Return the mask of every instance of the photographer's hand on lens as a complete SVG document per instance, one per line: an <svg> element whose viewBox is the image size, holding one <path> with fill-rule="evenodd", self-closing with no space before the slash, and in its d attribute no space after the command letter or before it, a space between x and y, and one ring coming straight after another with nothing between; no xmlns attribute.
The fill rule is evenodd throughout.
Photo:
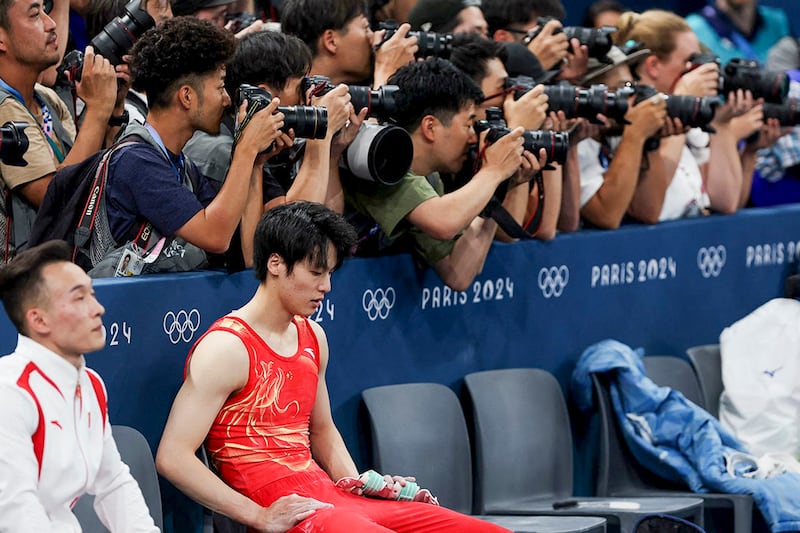
<svg viewBox="0 0 800 533"><path fill-rule="evenodd" d="M771 146L781 137L791 132L793 128L789 127L782 127L778 118L768 118L760 127L758 136L747 143L745 148L756 151L763 148L767 148ZM737 117L734 121L745 120L750 113L747 113L741 117Z"/></svg>
<svg viewBox="0 0 800 533"><path fill-rule="evenodd" d="M688 132L690 128L684 125L680 119L667 116L663 126L661 127L656 136L662 138L684 135Z"/></svg>
<svg viewBox="0 0 800 533"><path fill-rule="evenodd" d="M130 76L130 69L126 58L130 58L132 56L127 55L122 58L127 62L115 66L114 68L117 79L117 91L114 109L114 115L118 115L123 111L126 98L131 85Z"/></svg>
<svg viewBox="0 0 800 533"><path fill-rule="evenodd" d="M279 154L284 150L293 146L294 140L294 134L293 130L289 130L289 133L281 131L279 136L269 148L264 152L260 153L256 159L256 165L262 165Z"/></svg>
<svg viewBox="0 0 800 533"><path fill-rule="evenodd" d="M382 43L386 30L379 30L373 34L373 47L375 56L373 88L377 88L386 84L390 76L396 72L399 68L415 61L415 55L418 50L418 41L416 37L407 37L411 27L409 23L403 23L389 39Z"/></svg>
<svg viewBox="0 0 800 533"><path fill-rule="evenodd" d="M742 116L754 107L763 103L763 100L756 101L749 90L738 89L729 93L724 103L717 108L711 125L715 128L723 127L730 123L733 118Z"/></svg>
<svg viewBox="0 0 800 533"><path fill-rule="evenodd" d="M677 81L671 94L694 96L700 97L707 96L714 96L718 94L719 86L719 68L717 64L713 63L705 63L683 74Z"/></svg>
<svg viewBox="0 0 800 533"><path fill-rule="evenodd" d="M538 157L534 154L526 150L522 154L520 169L509 179L509 189L529 182L544 168L547 163L547 152L544 148L540 148Z"/></svg>
<svg viewBox="0 0 800 533"><path fill-rule="evenodd" d="M333 137L331 148L331 159L337 161L347 147L355 138L358 133L361 126L367 116L368 108L362 108L358 114L351 113L350 117L346 124L339 132L339 134Z"/></svg>
<svg viewBox="0 0 800 533"><path fill-rule="evenodd" d="M273 98L267 106L253 114L238 134L236 144L236 150L254 150L255 155L265 152L280 135L284 122L284 114L276 111L280 102L278 98ZM248 103L245 99L240 106L237 123L242 124L248 114Z"/></svg>
<svg viewBox="0 0 800 533"><path fill-rule="evenodd" d="M606 128L607 119L601 115L597 116L602 119L602 124L595 124L586 119L580 118L571 120L568 122L573 123L571 127L562 131L567 131L569 134L570 145L575 146L582 141L591 137L599 137L599 136L605 126Z"/></svg>
<svg viewBox="0 0 800 533"><path fill-rule="evenodd" d="M106 58L95 54L92 46L87 46L84 55L83 67L81 80L76 83L77 94L85 103L87 112L97 113L102 122L106 122L114 109L117 96L117 85L116 80L117 76L114 68Z"/></svg>
<svg viewBox="0 0 800 533"><path fill-rule="evenodd" d="M527 44L528 48L538 59L542 67L546 70L550 70L562 64L563 59L567 57L569 45L568 39L564 33L560 31L563 27L562 23L556 20L549 20L534 38Z"/></svg>
<svg viewBox="0 0 800 533"><path fill-rule="evenodd" d="M629 108L624 118L630 123L625 126L625 132L630 132L634 135L643 139L647 139L655 136L665 126L668 119L666 100L661 93L657 94Z"/></svg>
<svg viewBox="0 0 800 533"><path fill-rule="evenodd" d="M235 33L235 38L240 39L249 34L267 30L265 24L262 20L258 19L251 24L246 27ZM232 25L232 22L227 23ZM226 23L226 29L228 26Z"/></svg>
<svg viewBox="0 0 800 533"><path fill-rule="evenodd" d="M351 103L351 96L348 91L348 86L344 84L338 84L334 89L319 97L311 96L311 105L327 107L327 117L328 121L327 136L330 138L345 126L353 113L353 107Z"/></svg>
<svg viewBox="0 0 800 533"><path fill-rule="evenodd" d="M495 178L498 184L504 180L512 176L520 167L522 163L522 155L524 151L523 142L523 137L524 129L520 127L515 128L492 144L487 146L485 141L487 132L483 132L479 139L479 146L485 147L482 160L481 171L496 172Z"/></svg>
<svg viewBox="0 0 800 533"><path fill-rule="evenodd" d="M582 45L577 38L573 38L570 42L571 48L573 52L568 51L559 75L559 79L571 81L576 81L582 78L586 73L588 69L589 49L587 45Z"/></svg>
<svg viewBox="0 0 800 533"><path fill-rule="evenodd" d="M548 97L544 92L544 85L537 85L531 90L527 92L518 99L515 100L513 93L507 94L503 105L503 116L505 117L508 127L522 127L528 130L539 130L547 117L548 101Z"/></svg>

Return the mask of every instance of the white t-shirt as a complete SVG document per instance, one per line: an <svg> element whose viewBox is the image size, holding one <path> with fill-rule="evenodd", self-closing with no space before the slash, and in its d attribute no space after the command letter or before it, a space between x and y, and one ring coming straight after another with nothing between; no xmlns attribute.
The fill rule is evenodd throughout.
<svg viewBox="0 0 800 533"><path fill-rule="evenodd" d="M699 167L709 159L708 134L698 129L692 129L687 136L687 145L683 148L678 166L671 182L666 192L659 220L662 221L699 215L700 210L711 205L703 184ZM604 175L607 170L608 158L602 153L600 141L589 138L578 143L578 154L580 170L580 202L581 208L597 193L604 181ZM607 138L611 154L615 153L621 139L620 137Z"/></svg>

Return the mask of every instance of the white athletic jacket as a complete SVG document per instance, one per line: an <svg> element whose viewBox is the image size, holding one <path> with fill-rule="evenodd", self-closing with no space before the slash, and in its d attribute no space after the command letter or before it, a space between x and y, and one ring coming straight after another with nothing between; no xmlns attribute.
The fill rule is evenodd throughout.
<svg viewBox="0 0 800 533"><path fill-rule="evenodd" d="M0 532L80 532L81 528L70 508L83 493L96 494L95 509L100 519L112 532L149 533L158 532L149 513L138 485L120 458L107 417L105 387L97 374L83 366L80 370L60 356L27 337L19 335L16 351L0 359Z"/></svg>

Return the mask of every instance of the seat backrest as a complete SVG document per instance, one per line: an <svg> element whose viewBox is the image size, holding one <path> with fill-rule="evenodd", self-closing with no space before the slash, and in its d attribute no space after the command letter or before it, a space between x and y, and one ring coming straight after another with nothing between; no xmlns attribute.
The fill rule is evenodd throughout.
<svg viewBox="0 0 800 533"><path fill-rule="evenodd" d="M148 443L144 436L135 429L127 426L113 425L112 432L122 460L129 467L131 474L138 484L144 497L145 502L156 525L159 529L163 529L163 521L160 491L153 456ZM102 525L93 508L94 496L85 493L76 503L72 510L78 519L84 533L108 533L107 529Z"/></svg>
<svg viewBox="0 0 800 533"><path fill-rule="evenodd" d="M138 483L155 524L159 529L163 529L163 521L160 491L157 473L151 449L145 437L138 431L131 427L120 425L112 425L112 432L122 460L129 466L131 474Z"/></svg>
<svg viewBox="0 0 800 533"><path fill-rule="evenodd" d="M700 407L705 409L705 403L698 379L692 367L686 360L673 356L645 356L643 360L646 373L649 378L659 386L671 388L682 393L687 399Z"/></svg>
<svg viewBox="0 0 800 533"><path fill-rule="evenodd" d="M641 466L629 450L611 403L606 376L592 374L592 381L599 422L599 442L596 450L597 476L595 489L597 496L619 496L636 494L648 489L677 489L681 488L649 472Z"/></svg>
<svg viewBox="0 0 800 533"><path fill-rule="evenodd" d="M718 419L719 415L720 397L724 388L721 371L721 356L719 344L711 344L692 347L687 350L687 354L697 376L704 401L706 410Z"/></svg>
<svg viewBox="0 0 800 533"><path fill-rule="evenodd" d="M477 514L485 514L502 507L504 502L524 498L560 499L572 496L573 459L572 454L572 439L567 408L560 385L550 373L539 369L524 368L486 371L470 374L464 378L470 400L475 432L475 506Z"/></svg>
<svg viewBox="0 0 800 533"><path fill-rule="evenodd" d="M433 383L411 383L368 388L361 393L366 406L371 430L371 444L374 470L384 474L415 476L420 486L429 490L438 498L441 505L460 512L470 513L472 509L472 477L471 456L468 432L460 403L455 393L444 385Z"/></svg>

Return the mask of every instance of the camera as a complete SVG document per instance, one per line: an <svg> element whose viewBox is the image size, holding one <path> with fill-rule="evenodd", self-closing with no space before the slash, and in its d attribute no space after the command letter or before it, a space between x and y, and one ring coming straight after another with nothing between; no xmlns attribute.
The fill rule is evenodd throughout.
<svg viewBox="0 0 800 533"><path fill-rule="evenodd" d="M327 133L327 111L324 107L308 106L278 106L277 111L284 114L284 124L281 131L287 132L292 128L296 137L311 139L323 139ZM237 106L246 99L248 103L248 116L268 106L273 98L267 90L260 87L247 84L243 84L238 87L237 98Z"/></svg>
<svg viewBox="0 0 800 533"><path fill-rule="evenodd" d="M228 13L225 18L226 22L226 28L230 23L230 29L233 33L237 33L242 30L250 26L258 20L257 16L251 13L245 12L241 12L239 13Z"/></svg>
<svg viewBox="0 0 800 533"><path fill-rule="evenodd" d="M29 146L29 141L24 131L30 124L22 122L9 121L0 126L0 159L4 164L14 166L27 166L27 162L23 157Z"/></svg>
<svg viewBox="0 0 800 533"><path fill-rule="evenodd" d="M729 61L725 66L720 68L720 74L719 91L724 95L739 89L750 90L754 98L762 98L767 102L779 104L786 98L789 88L789 78L784 72L767 72L762 70L756 61L736 58ZM691 59L691 70L709 62L721 65L720 59L712 53L694 54Z"/></svg>
<svg viewBox="0 0 800 533"><path fill-rule="evenodd" d="M573 38L578 39L581 45L586 45L588 49L588 56L599 60L603 62L608 62L607 55L613 44L611 36L618 29L614 26L605 26L598 28L593 28L573 26L567 26L557 30L553 33L558 33L563 32L567 38L569 43ZM553 18L549 17L538 17L538 28L528 33L523 42L527 45L531 41L536 38L543 28ZM569 51L574 52L570 44Z"/></svg>
<svg viewBox="0 0 800 533"><path fill-rule="evenodd" d="M620 123L625 123L624 117L628 110L628 98L634 94L634 89L630 87L622 87L613 92L609 91L607 86L600 84L592 86L588 89L582 89L567 83L544 86L544 92L548 97L549 110L556 111L564 111L567 118L586 118L593 122L598 124L597 115L602 114ZM516 100L532 89L536 84L532 77L519 76L507 79L504 87L514 89L514 96Z"/></svg>
<svg viewBox="0 0 800 533"><path fill-rule="evenodd" d="M407 37L417 37L418 49L415 55L418 58L432 57L433 56L448 59L452 50L453 34L440 34L432 32L412 31L408 31ZM396 21L387 21L379 23L379 30L386 30L381 44L392 37L398 29L399 25Z"/></svg>
<svg viewBox="0 0 800 533"><path fill-rule="evenodd" d="M397 126L364 122L355 136L342 155L338 166L355 177L389 186L397 184L403 178L410 167L413 156L413 144L407 131ZM349 85L348 89L355 112L368 108L368 117L376 118L382 122L389 121L396 109L395 100L399 87L395 85L386 85L374 90L368 87ZM302 81L302 89L305 94L310 90L312 96L321 96L336 88L326 76L307 76Z"/></svg>
<svg viewBox="0 0 800 533"><path fill-rule="evenodd" d="M403 179L411 165L413 157L413 144L410 136L406 130L398 126L363 122L353 141L347 146L339 162L340 168L361 179L389 186L394 185Z"/></svg>
<svg viewBox="0 0 800 533"><path fill-rule="evenodd" d="M763 104L764 119L777 118L782 126L795 126L800 124L800 99L790 98L781 104L769 103Z"/></svg>
<svg viewBox="0 0 800 533"><path fill-rule="evenodd" d="M143 33L155 25L154 19L147 13L142 5L142 0L132 0L124 6L124 13L121 17L117 17L107 24L101 32L92 39L91 43L96 53L109 60L112 65L118 65L123 63L123 57ZM80 80L83 63L83 53L78 50L74 50L65 56L58 70L60 76L65 72L70 72L72 81Z"/></svg>
<svg viewBox="0 0 800 533"><path fill-rule="evenodd" d="M718 97L698 97L682 95L665 95L668 117L680 119L683 125L693 128L697 127L709 133L716 133L710 124L714 117L716 109L720 102ZM635 102L636 104L653 96L658 93L654 87L645 85L637 85Z"/></svg>
<svg viewBox="0 0 800 533"><path fill-rule="evenodd" d="M569 135L565 132L557 132L546 130L529 131L523 132L523 143L524 149L538 156L540 149L545 148L547 155L547 162L563 164L566 162L569 148ZM476 121L474 128L478 134L488 129L486 140L491 144L511 132L504 119L500 108L491 107L486 110L486 120Z"/></svg>
<svg viewBox="0 0 800 533"><path fill-rule="evenodd" d="M368 109L368 117L375 118L381 121L389 121L396 109L395 98L400 88L395 85L385 85L373 90L369 87L350 85L348 89L353 107L357 114L363 107ZM302 90L305 95L310 90L312 96L322 96L335 88L328 77L316 75L304 77L302 81Z"/></svg>

